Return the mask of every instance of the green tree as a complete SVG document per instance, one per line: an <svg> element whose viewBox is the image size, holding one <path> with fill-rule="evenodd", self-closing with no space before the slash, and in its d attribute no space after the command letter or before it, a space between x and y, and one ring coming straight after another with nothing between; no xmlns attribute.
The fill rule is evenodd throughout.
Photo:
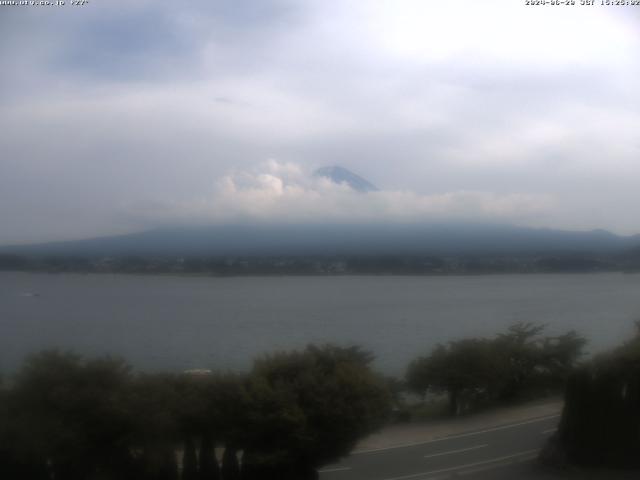
<svg viewBox="0 0 640 480"><path fill-rule="evenodd" d="M214 448L215 444L212 438L211 434L205 433L202 439L198 460L199 464L199 480L220 480L220 468L216 457Z"/></svg>
<svg viewBox="0 0 640 480"><path fill-rule="evenodd" d="M476 401L493 398L500 387L503 367L501 360L491 341L483 339L466 339L452 342L446 346L438 345L429 356L418 358L409 365L407 372L407 384L411 390L422 395L429 391L437 393L447 393L449 400L449 410L452 415L458 414L464 409L463 401Z"/></svg>
<svg viewBox="0 0 640 480"><path fill-rule="evenodd" d="M565 405L557 434L544 449L543 456L546 460L557 462L566 459L570 462L586 465L618 467L640 467L640 324L638 324L638 331L635 337L618 348L597 357L570 375L565 395Z"/></svg>
<svg viewBox="0 0 640 480"><path fill-rule="evenodd" d="M249 430L252 434L247 440L245 451L248 465L264 473L269 472L282 478L315 478L317 467L340 458L349 452L359 438L377 428L389 413L390 399L384 380L371 371L369 366L373 356L355 347L348 348L308 346L306 350L275 354L256 360L249 382L251 400Z"/></svg>
<svg viewBox="0 0 640 480"><path fill-rule="evenodd" d="M132 461L127 441L131 431L131 427L126 411L126 391L130 381L129 367L123 361L105 358L86 361L74 354L49 351L30 357L17 375L11 397L11 409L16 428L17 444L26 445L30 457L49 463L51 472L56 477L70 480L87 478L99 475L103 478L129 478Z"/></svg>
<svg viewBox="0 0 640 480"><path fill-rule="evenodd" d="M234 374L226 374L224 375L211 375L204 382L200 382L202 389L201 393L204 400L202 417L200 421L200 431L220 440L224 443L238 445L242 443L246 435L246 425L248 420L250 405L250 400L245 376Z"/></svg>
<svg viewBox="0 0 640 480"><path fill-rule="evenodd" d="M143 478L154 479L172 480L178 478L175 452L184 440L184 429L180 419L184 407L180 393L180 384L182 380L179 376L167 374L143 374L136 377L129 392L129 412L134 425L130 446L141 455L137 458Z"/></svg>
<svg viewBox="0 0 640 480"><path fill-rule="evenodd" d="M196 449L193 439L188 435L184 444L184 449L182 467L182 480L198 480L198 465Z"/></svg>
<svg viewBox="0 0 640 480"><path fill-rule="evenodd" d="M555 337L543 337L544 326L530 323L516 323L508 328L507 332L499 335L493 339L464 339L437 346L428 356L420 357L410 363L406 373L407 385L411 391L424 396L426 392L446 393L449 398L451 414L457 414L464 410L464 402L475 403L486 400L509 400L519 397L526 391L534 390L545 391L549 388L561 388L571 370L577 364L586 341L574 331Z"/></svg>
<svg viewBox="0 0 640 480"><path fill-rule="evenodd" d="M574 331L570 331L564 334L554 337L545 337L541 346L540 364L542 368L543 372L547 374L552 384L556 386L564 384L568 376L578 363L583 354L583 350L587 342L585 338L581 336Z"/></svg>
<svg viewBox="0 0 640 480"><path fill-rule="evenodd" d="M497 336L495 348L501 352L503 359L503 367L504 382L500 396L504 399L511 399L517 397L543 361L543 356L541 346L542 339L541 334L545 327L544 325L539 325L528 322L519 322L510 326L506 333Z"/></svg>
<svg viewBox="0 0 640 480"><path fill-rule="evenodd" d="M223 454L222 463L222 467L221 471L223 480L238 480L241 478L240 473L240 468L237 457L238 453L236 448L232 445L229 444L225 446Z"/></svg>

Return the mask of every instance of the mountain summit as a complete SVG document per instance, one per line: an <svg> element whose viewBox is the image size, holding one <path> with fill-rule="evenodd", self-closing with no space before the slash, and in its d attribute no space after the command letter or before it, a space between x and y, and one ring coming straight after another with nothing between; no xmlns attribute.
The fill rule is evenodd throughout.
<svg viewBox="0 0 640 480"><path fill-rule="evenodd" d="M338 166L326 166L318 169L314 172L314 176L326 178L337 184L346 184L355 191L363 193L374 191L378 191L378 188L363 178L345 168Z"/></svg>

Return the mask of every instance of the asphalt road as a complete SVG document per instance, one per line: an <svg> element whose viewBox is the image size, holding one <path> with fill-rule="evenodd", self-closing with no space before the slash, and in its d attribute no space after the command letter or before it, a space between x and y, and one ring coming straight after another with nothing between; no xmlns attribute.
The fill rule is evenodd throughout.
<svg viewBox="0 0 640 480"><path fill-rule="evenodd" d="M546 439L555 431L560 415L553 415L501 426L449 436L444 438L404 446L359 452L348 457L338 464L328 466L319 471L321 480L437 480L463 476L470 479L534 479L543 478L547 476L536 468L535 459Z"/></svg>

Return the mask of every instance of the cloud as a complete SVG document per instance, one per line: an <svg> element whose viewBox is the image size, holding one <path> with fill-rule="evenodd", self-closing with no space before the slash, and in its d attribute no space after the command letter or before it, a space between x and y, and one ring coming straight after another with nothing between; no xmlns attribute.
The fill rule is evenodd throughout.
<svg viewBox="0 0 640 480"><path fill-rule="evenodd" d="M348 185L335 183L328 179L314 176L298 164L270 160L253 169L233 172L216 181L211 195L184 202L160 204L140 208L133 206L131 212L150 223L171 224L187 222L208 224L248 222L315 223L358 222L388 223L425 222L439 220L501 221L506 222L521 221L549 212L554 206L553 196L546 194L503 194L479 191L459 191L428 195L407 191L393 191L385 190L363 193L351 189Z"/></svg>
<svg viewBox="0 0 640 480"><path fill-rule="evenodd" d="M640 232L637 214L640 143L634 130L640 119L640 56L640 17L623 8L530 8L511 0L442 2L373 0L365 2L269 0L194 2L98 0L83 9L6 8L1 12L0 91L0 242L51 240L136 230L182 215L191 218L353 218L360 222L374 217L411 219L450 215L475 215L543 226L581 229L604 228L623 233ZM304 180L311 169L326 164L342 164L387 189L367 199ZM255 160L273 157L302 171L298 174L253 167ZM147 205L148 214L123 215L123 205ZM211 181L228 176L226 180L212 190Z"/></svg>

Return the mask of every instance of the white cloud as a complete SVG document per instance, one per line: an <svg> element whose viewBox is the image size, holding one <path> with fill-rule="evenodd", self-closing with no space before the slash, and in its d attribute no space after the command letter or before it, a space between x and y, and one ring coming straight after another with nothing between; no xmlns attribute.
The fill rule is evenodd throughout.
<svg viewBox="0 0 640 480"><path fill-rule="evenodd" d="M482 2L463 0L455 2L431 2L420 0L373 0L351 4L340 11L341 16L350 18L349 26L358 25L356 32L367 37L368 42L380 53L404 62L438 62L446 60L467 58L482 67L492 68L495 63L507 62L511 65L529 69L539 67L546 69L596 63L608 66L613 62L630 60L632 54L627 44L634 39L635 33L631 25L622 24L611 12L601 8L568 7L548 8L527 7L524 3L507 0L489 0Z"/></svg>
<svg viewBox="0 0 640 480"><path fill-rule="evenodd" d="M546 194L503 194L479 191L459 191L428 195L407 191L381 191L362 193L352 190L347 184L337 184L325 178L317 178L297 164L270 160L256 168L227 175L217 181L211 195L194 200L163 205L159 208L136 209L136 214L161 223L191 222L202 223L229 223L249 221L282 222L416 222L435 220L461 220L522 221L548 213L554 206L553 196Z"/></svg>
<svg viewBox="0 0 640 480"><path fill-rule="evenodd" d="M241 8L232 0L184 5L169 1L125 3L96 3L76 17L67 10L13 9L0 19L6 39L0 47L0 85L0 183L0 243L70 238L147 228L156 221L247 219L410 220L442 216L498 218L523 224L583 229L606 228L621 233L638 233L640 226L633 206L640 202L636 179L640 177L640 144L635 130L639 121L640 27L628 8L526 7L523 2L508 0L441 2L417 0L371 0L367 2L256 0ZM311 166L338 163L356 170L386 190L365 197L308 179ZM121 205L157 205L132 218L123 221ZM253 160L272 156L283 161L252 169ZM221 179L212 193L211 178Z"/></svg>

